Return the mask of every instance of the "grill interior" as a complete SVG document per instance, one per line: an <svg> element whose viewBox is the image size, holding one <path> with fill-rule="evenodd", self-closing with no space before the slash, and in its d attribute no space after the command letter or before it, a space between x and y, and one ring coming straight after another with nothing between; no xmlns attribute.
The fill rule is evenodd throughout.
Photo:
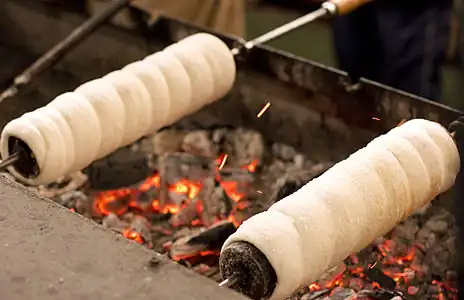
<svg viewBox="0 0 464 300"><path fill-rule="evenodd" d="M136 242L162 253L185 266L216 281L220 280L217 263L220 246L242 221L297 189L404 118L423 117L446 122L455 117L458 112L431 104L426 101L365 81L364 89L354 94L345 91L347 80L343 73L261 47L239 61L239 73L235 87L227 97L163 130L92 164L87 170L50 185L39 187L38 192L72 210L94 220ZM433 205L415 214L387 236L378 239L358 254L350 257L318 281L301 290L293 299L456 299L456 226L451 212L453 199L445 197ZM26 111L42 106L59 94L156 51L198 29L173 20L163 19L153 31L132 33L111 27L104 27L52 69L39 76L16 97L1 104L0 127ZM7 31L5 19L0 17L0 36L3 45L0 49L0 60L3 66L0 78L6 85L10 79L79 23L84 16L65 11L58 15L43 16L44 7L19 1L6 1L0 14L14 13L18 20L28 20L41 26ZM57 30L38 41L33 37L53 27ZM258 117L260 112L267 103L273 104ZM228 37L222 37L231 45L236 41Z"/></svg>

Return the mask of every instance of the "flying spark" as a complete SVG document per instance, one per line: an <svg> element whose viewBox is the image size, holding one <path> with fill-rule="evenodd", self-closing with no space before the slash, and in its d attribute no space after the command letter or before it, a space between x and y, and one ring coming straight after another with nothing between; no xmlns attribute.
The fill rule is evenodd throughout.
<svg viewBox="0 0 464 300"><path fill-rule="evenodd" d="M223 158L219 167L219 170L222 170L227 160L228 156L226 153Z"/></svg>
<svg viewBox="0 0 464 300"><path fill-rule="evenodd" d="M269 101L261 110L257 115L257 118L260 118L266 111L270 106L271 105Z"/></svg>

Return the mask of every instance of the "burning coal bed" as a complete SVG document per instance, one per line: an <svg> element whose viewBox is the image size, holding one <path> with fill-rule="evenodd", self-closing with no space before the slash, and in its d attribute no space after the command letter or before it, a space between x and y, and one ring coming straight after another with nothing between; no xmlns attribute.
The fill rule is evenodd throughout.
<svg viewBox="0 0 464 300"><path fill-rule="evenodd" d="M111 190L96 190L88 176L83 173L76 174L51 185L38 187L41 194L74 211L94 220L136 242L146 246L203 275L219 281L218 259L221 246L227 237L234 232L237 226L252 215L265 210L276 201L291 193L313 178L319 175L331 166L331 162L315 162L298 153L290 146L279 144L266 145L260 133L246 129L217 128L209 130L187 131L168 129L143 139L132 146L130 151L141 151L145 157L151 175L136 184ZM351 300L360 299L389 300L412 299L457 299L457 292L454 287L455 275L453 265L456 258L455 247L456 230L452 216L446 209L436 204L416 213L386 236L379 238L361 252L348 258L338 266L293 296L291 300Z"/></svg>

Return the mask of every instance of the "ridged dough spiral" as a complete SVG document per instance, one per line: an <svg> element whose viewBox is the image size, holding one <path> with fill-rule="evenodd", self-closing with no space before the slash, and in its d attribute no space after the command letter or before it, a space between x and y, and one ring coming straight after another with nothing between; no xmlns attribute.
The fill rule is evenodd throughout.
<svg viewBox="0 0 464 300"><path fill-rule="evenodd" d="M267 258L277 274L276 288L270 299L282 300L289 296L299 287L315 281L326 271L335 266L352 253L356 253L366 246L374 239L385 234L416 210L428 203L438 195L447 191L453 184L460 168L460 157L455 144L446 129L436 123L424 120L412 120L371 141L368 145L335 165L321 176L311 181L296 192L278 202L257 217L253 216L241 225L236 233L230 236L224 245L223 250L234 241L246 241L256 246ZM295 274L289 275L288 264L293 266ZM289 284L287 276L294 280L293 284ZM294 265L302 264L302 269Z"/></svg>

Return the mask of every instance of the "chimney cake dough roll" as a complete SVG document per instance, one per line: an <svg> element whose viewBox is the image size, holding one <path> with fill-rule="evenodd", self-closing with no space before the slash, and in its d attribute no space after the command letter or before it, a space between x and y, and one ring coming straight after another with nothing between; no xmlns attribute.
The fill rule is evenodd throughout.
<svg viewBox="0 0 464 300"><path fill-rule="evenodd" d="M153 121L153 106L150 95L141 80L131 73L126 70L119 70L110 73L103 77L104 79L109 81L115 89L122 101L125 109L125 116L124 133L120 147L128 145L139 139L148 132Z"/></svg>
<svg viewBox="0 0 464 300"><path fill-rule="evenodd" d="M235 241L246 241L254 245L265 254L277 274L277 286L270 299L282 300L290 296L298 287L316 280L327 270L335 266L352 253L358 252L376 238L385 234L415 210L420 208L447 189L459 172L460 160L455 144L449 140L447 131L431 122L417 121L410 121L371 142L345 160L338 163L322 175L308 183L298 191L278 202L257 217L253 216L240 226L237 232L229 237L222 250ZM296 246L301 247L301 257L294 256L303 264L302 270L294 266L297 276L291 278L296 282L302 272L301 281L289 284L287 278L289 271L282 268L285 262L293 259L290 253L297 253ZM290 234L290 225L292 221L294 229ZM282 218L277 212L287 216ZM291 236L294 241L287 240Z"/></svg>
<svg viewBox="0 0 464 300"><path fill-rule="evenodd" d="M166 80L169 89L170 109L168 117L165 125L170 125L187 115L190 110L190 106L192 101L192 87L188 73L180 61L173 53L166 51L161 51L146 57L144 61L151 65L152 64L160 69Z"/></svg>
<svg viewBox="0 0 464 300"><path fill-rule="evenodd" d="M152 121L146 133L146 135L153 133L165 126L168 119L170 108L169 88L166 80L158 67L145 61L137 61L137 62L130 64L123 68L123 70L131 73L137 77L142 82L149 93L152 106Z"/></svg>
<svg viewBox="0 0 464 300"><path fill-rule="evenodd" d="M121 70L115 71L99 79L93 80L80 86L73 92L60 95L46 107L55 109L62 117L49 111L49 116L58 126L65 144L63 158L67 168L56 168L64 172L73 172L85 168L95 160L107 155L118 148L126 146L145 136L173 123L204 106L221 98L230 91L235 80L236 72L235 60L227 45L223 41L211 34L199 33L188 37L177 43L140 61L128 65ZM20 118L6 127L2 135L1 150L3 156L8 156L8 139L15 134L30 146L34 152L40 169L47 168L47 151L45 138L40 130L34 130L30 120ZM49 174L41 175L40 183L45 178L54 181L66 174L53 171ZM24 178L17 172L10 168L18 179L31 184L37 180Z"/></svg>
<svg viewBox="0 0 464 300"><path fill-rule="evenodd" d="M96 156L96 159L101 158L116 150L120 145L123 138L125 122L125 109L121 98L111 83L104 79L100 78L83 84L76 89L75 93L84 96L92 106L97 114L99 120L101 135L102 137L100 147Z"/></svg>

